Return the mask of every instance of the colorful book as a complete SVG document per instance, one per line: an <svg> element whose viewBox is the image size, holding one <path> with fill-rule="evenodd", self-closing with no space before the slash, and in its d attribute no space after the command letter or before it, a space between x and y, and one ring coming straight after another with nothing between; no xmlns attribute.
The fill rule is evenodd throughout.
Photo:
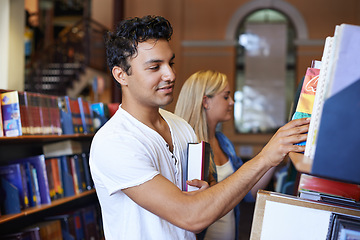
<svg viewBox="0 0 360 240"><path fill-rule="evenodd" d="M311 117L312 112L313 108L314 102L317 86L320 70L321 69L312 68L308 68L305 75L301 91L296 110L292 118L293 119L307 118ZM306 145L306 141L302 141L304 142L298 143L298 145Z"/></svg>
<svg viewBox="0 0 360 240"><path fill-rule="evenodd" d="M56 157L52 158L46 159L51 165L52 175L54 183L54 188L55 194L54 199L59 199L63 197L64 195L64 190L62 184L60 168L59 163L60 165L59 159Z"/></svg>
<svg viewBox="0 0 360 240"><path fill-rule="evenodd" d="M204 141L199 142L201 143L188 143L188 151L187 166L185 166L185 171L186 176L184 178L185 182L183 182L183 186L186 191L191 191L198 190L198 188L193 186L187 185L186 180L190 180L197 179L201 180L208 181L209 174L210 158L210 144Z"/></svg>
<svg viewBox="0 0 360 240"><path fill-rule="evenodd" d="M97 131L100 127L104 125L108 119L108 110L106 104L99 102L100 103L95 103L91 104L91 109L93 113L93 118L95 131Z"/></svg>
<svg viewBox="0 0 360 240"><path fill-rule="evenodd" d="M36 177L37 181L41 199L41 204L46 204L51 203L51 201L47 176L45 159L44 155L36 155L38 156L33 156L15 160L14 162L18 163L22 163L29 162L31 167L32 167L31 170L33 174L33 176L36 175ZM35 187L36 185L36 180L35 182Z"/></svg>
<svg viewBox="0 0 360 240"><path fill-rule="evenodd" d="M10 91L8 92L4 92L0 93L1 101L1 106L3 123L4 135L8 137L21 136L22 134L21 120L20 113L20 107L19 102L18 91Z"/></svg>

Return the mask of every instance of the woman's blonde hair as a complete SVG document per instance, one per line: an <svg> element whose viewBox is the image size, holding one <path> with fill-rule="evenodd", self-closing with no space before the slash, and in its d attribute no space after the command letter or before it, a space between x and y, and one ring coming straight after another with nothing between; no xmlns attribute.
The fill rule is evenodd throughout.
<svg viewBox="0 0 360 240"><path fill-rule="evenodd" d="M206 115L205 110L203 106L203 100L204 96L211 98L216 94L224 90L228 82L227 76L225 74L215 71L209 70L204 71L199 71L191 75L185 82L180 92L175 109L175 114L181 117L187 121L193 128L197 136L199 141L209 141L208 137L208 127L206 119Z"/></svg>

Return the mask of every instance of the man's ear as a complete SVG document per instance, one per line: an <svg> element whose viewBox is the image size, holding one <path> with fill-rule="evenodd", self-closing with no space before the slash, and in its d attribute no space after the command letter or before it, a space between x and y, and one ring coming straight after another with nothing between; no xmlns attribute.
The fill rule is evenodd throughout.
<svg viewBox="0 0 360 240"><path fill-rule="evenodd" d="M118 66L114 66L112 70L112 74L113 76L119 84L123 85L127 85L126 77L127 75L125 71L124 72L122 68Z"/></svg>

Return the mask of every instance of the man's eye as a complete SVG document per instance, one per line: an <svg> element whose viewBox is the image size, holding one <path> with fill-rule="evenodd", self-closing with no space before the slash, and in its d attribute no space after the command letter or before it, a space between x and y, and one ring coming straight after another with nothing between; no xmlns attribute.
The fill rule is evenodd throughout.
<svg viewBox="0 0 360 240"><path fill-rule="evenodd" d="M172 68L175 64L174 62L170 62L169 64Z"/></svg>
<svg viewBox="0 0 360 240"><path fill-rule="evenodd" d="M159 66L157 65L156 66L152 66L148 68L151 70L158 70L159 68Z"/></svg>

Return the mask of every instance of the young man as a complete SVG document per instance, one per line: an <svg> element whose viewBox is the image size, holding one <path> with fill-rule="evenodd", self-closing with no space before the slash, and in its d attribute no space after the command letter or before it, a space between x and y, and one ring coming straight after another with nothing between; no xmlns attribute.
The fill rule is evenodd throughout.
<svg viewBox="0 0 360 240"><path fill-rule="evenodd" d="M114 33L109 33L106 42L109 67L115 80L122 86L122 103L115 115L97 132L93 140L90 153L90 168L101 207L105 234L105 239L196 239L194 232L199 232L234 208L252 187L268 169L279 164L290 151L302 152L305 148L293 144L306 139L309 120L301 120L293 121L282 127L260 153L253 159L246 163L232 175L209 189L207 182L192 180L189 184L200 187L198 191L190 193L181 191L183 185L182 166L187 156L187 143L197 141L193 129L182 119L160 108L170 103L173 99L173 91L175 80L175 73L173 68L174 54L169 46L172 30L170 23L162 17L156 16L141 17L122 21Z"/></svg>

